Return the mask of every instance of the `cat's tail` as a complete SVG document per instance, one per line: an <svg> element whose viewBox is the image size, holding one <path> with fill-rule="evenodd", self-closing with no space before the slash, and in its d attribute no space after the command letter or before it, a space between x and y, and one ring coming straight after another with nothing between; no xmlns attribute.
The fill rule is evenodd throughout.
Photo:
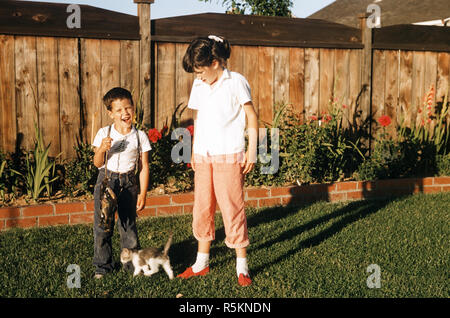
<svg viewBox="0 0 450 318"><path fill-rule="evenodd" d="M172 242L172 238L173 234L174 233L170 232L168 240L164 248L163 254L166 256L168 255L168 252Z"/></svg>

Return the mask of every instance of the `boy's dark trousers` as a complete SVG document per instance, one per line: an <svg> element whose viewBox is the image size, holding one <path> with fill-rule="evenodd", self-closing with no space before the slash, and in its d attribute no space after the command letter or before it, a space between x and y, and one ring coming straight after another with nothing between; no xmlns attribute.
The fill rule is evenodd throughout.
<svg viewBox="0 0 450 318"><path fill-rule="evenodd" d="M137 197L139 189L136 175L134 170L127 173L121 174L108 171L109 185L116 195L118 199L118 216L117 225L119 230L121 250L124 248L134 249L139 247L136 223L136 209ZM112 259L112 243L111 239L114 231L106 232L99 227L100 221L100 207L101 197L100 188L105 176L105 169L100 169L94 191L94 204L95 208L94 217L94 253L93 262L96 274L105 274L112 271L114 267Z"/></svg>

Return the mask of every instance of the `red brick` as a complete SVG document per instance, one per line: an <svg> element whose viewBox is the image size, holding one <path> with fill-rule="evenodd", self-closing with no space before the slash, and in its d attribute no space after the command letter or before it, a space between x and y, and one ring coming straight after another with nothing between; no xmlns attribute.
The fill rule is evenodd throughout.
<svg viewBox="0 0 450 318"><path fill-rule="evenodd" d="M294 187L279 187L275 188L271 188L270 190L271 194L272 197L281 196L291 196L292 194L292 188Z"/></svg>
<svg viewBox="0 0 450 318"><path fill-rule="evenodd" d="M186 204L185 206L184 204L183 213L186 214L192 214L193 212L193 204Z"/></svg>
<svg viewBox="0 0 450 318"><path fill-rule="evenodd" d="M6 221L2 220L0 222L0 231L4 229L6 227L5 222Z"/></svg>
<svg viewBox="0 0 450 318"><path fill-rule="evenodd" d="M363 192L361 191L350 191L348 192L347 193L347 200L359 200L364 198Z"/></svg>
<svg viewBox="0 0 450 318"><path fill-rule="evenodd" d="M434 185L450 185L450 177L435 177L434 180Z"/></svg>
<svg viewBox="0 0 450 318"><path fill-rule="evenodd" d="M333 202L340 201L345 201L347 198L345 191L344 193L330 193L329 196L329 201Z"/></svg>
<svg viewBox="0 0 450 318"><path fill-rule="evenodd" d="M75 214L71 214L70 217L70 224L76 224L93 223L94 221L94 213L88 212L90 213Z"/></svg>
<svg viewBox="0 0 450 318"><path fill-rule="evenodd" d="M341 191L356 190L358 186L358 183L356 182L351 181L349 182L340 182L336 184L336 191Z"/></svg>
<svg viewBox="0 0 450 318"><path fill-rule="evenodd" d="M257 198L256 200L246 200L245 202L245 206L248 207L252 207L257 208L259 207Z"/></svg>
<svg viewBox="0 0 450 318"><path fill-rule="evenodd" d="M376 182L372 181L361 181L363 182L358 182L357 189L359 190L370 191L375 189L376 187Z"/></svg>
<svg viewBox="0 0 450 318"><path fill-rule="evenodd" d="M57 216L42 216L38 218L38 222L39 226L49 226L56 225L69 224L69 216L67 215L61 215Z"/></svg>
<svg viewBox="0 0 450 318"><path fill-rule="evenodd" d="M281 198L272 198L268 199L259 199L259 206L262 207L269 207L279 205L281 205Z"/></svg>
<svg viewBox="0 0 450 318"><path fill-rule="evenodd" d="M75 202L73 203L60 203L55 205L55 213L58 214L76 213L85 211L85 204L82 202Z"/></svg>
<svg viewBox="0 0 450 318"><path fill-rule="evenodd" d="M448 192L449 190L450 192L450 185L448 186L442 186L442 191Z"/></svg>
<svg viewBox="0 0 450 318"><path fill-rule="evenodd" d="M152 217L156 216L156 208L150 208L146 207L141 211L137 213L138 215L138 217Z"/></svg>
<svg viewBox="0 0 450 318"><path fill-rule="evenodd" d="M95 206L94 201L89 201L85 203L85 211L88 212L95 211Z"/></svg>
<svg viewBox="0 0 450 318"><path fill-rule="evenodd" d="M259 189L256 188L252 189L248 189L244 190L247 192L247 198L265 198L269 196L269 190L267 189Z"/></svg>
<svg viewBox="0 0 450 318"><path fill-rule="evenodd" d="M183 213L183 206L165 206L161 207L157 207L157 216L161 216L178 215L182 215Z"/></svg>
<svg viewBox="0 0 450 318"><path fill-rule="evenodd" d="M172 202L177 204L192 203L194 202L194 194L192 193L187 193L185 194L173 194L172 197Z"/></svg>
<svg viewBox="0 0 450 318"><path fill-rule="evenodd" d="M434 183L434 179L436 178L432 177L425 177L427 178L419 179L421 181L421 185L433 185Z"/></svg>
<svg viewBox="0 0 450 318"><path fill-rule="evenodd" d="M51 205L37 205L35 206L31 206L23 207L22 214L24 217L31 216L36 216L53 215L53 211L54 207Z"/></svg>
<svg viewBox="0 0 450 318"><path fill-rule="evenodd" d="M151 196L147 198L146 203L147 206L152 206L165 205L169 205L171 200L170 196L166 196L166 195L164 196Z"/></svg>
<svg viewBox="0 0 450 318"><path fill-rule="evenodd" d="M440 186L427 186L423 188L423 193L435 193L440 192L442 191L442 187Z"/></svg>
<svg viewBox="0 0 450 318"><path fill-rule="evenodd" d="M15 218L20 216L20 208L16 207L3 207L5 208L0 208L0 219L5 218Z"/></svg>
<svg viewBox="0 0 450 318"><path fill-rule="evenodd" d="M36 226L37 218L33 217L29 218L22 218L12 219L6 220L6 228L18 227L23 228L35 227Z"/></svg>

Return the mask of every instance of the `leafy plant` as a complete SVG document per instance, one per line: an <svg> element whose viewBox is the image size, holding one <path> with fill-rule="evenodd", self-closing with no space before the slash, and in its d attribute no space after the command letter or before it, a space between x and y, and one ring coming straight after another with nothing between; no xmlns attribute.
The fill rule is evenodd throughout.
<svg viewBox="0 0 450 318"><path fill-rule="evenodd" d="M52 192L51 184L57 180L59 176L55 176L55 172L56 164L55 160L50 159L48 155L50 147L50 143L45 147L42 134L35 122L35 148L33 153L28 152L25 159L26 167L26 173L24 174L18 171L14 170L17 174L21 175L24 179L27 193L32 199L37 200L45 188L47 191L47 195L50 196ZM61 153L56 156L56 160L61 154Z"/></svg>
<svg viewBox="0 0 450 318"><path fill-rule="evenodd" d="M73 196L81 192L84 193L89 193L93 194L95 184L98 173L98 169L94 166L93 161L94 152L91 145L77 140L77 144L74 148L76 152L76 158L68 162L65 166L65 179L64 190L65 194Z"/></svg>

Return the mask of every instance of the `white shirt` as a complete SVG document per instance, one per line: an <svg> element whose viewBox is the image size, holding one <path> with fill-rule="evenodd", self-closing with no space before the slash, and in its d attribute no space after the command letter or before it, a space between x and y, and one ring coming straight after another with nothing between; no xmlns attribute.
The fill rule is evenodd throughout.
<svg viewBox="0 0 450 318"><path fill-rule="evenodd" d="M141 153L146 152L151 150L150 142L147 135L143 131L137 130L133 127L130 133L124 135L120 134L115 128L114 129L114 123L111 127L110 136L113 140L111 146L111 148L108 153L108 171L123 173L128 172L135 169L135 166L138 152L137 149L138 145L137 138L137 133L139 134L140 150ZM100 129L94 139L93 146L100 147L102 140L108 136L108 130L109 126ZM100 169L105 167L103 165Z"/></svg>
<svg viewBox="0 0 450 318"><path fill-rule="evenodd" d="M223 74L213 87L199 79L195 79L193 85L188 105L189 108L197 110L197 119L194 132L194 146L193 153L205 156L210 155L232 154L245 151L245 127L246 123L245 114L243 107L244 104L251 101L251 92L249 83L241 74L224 69Z"/></svg>

